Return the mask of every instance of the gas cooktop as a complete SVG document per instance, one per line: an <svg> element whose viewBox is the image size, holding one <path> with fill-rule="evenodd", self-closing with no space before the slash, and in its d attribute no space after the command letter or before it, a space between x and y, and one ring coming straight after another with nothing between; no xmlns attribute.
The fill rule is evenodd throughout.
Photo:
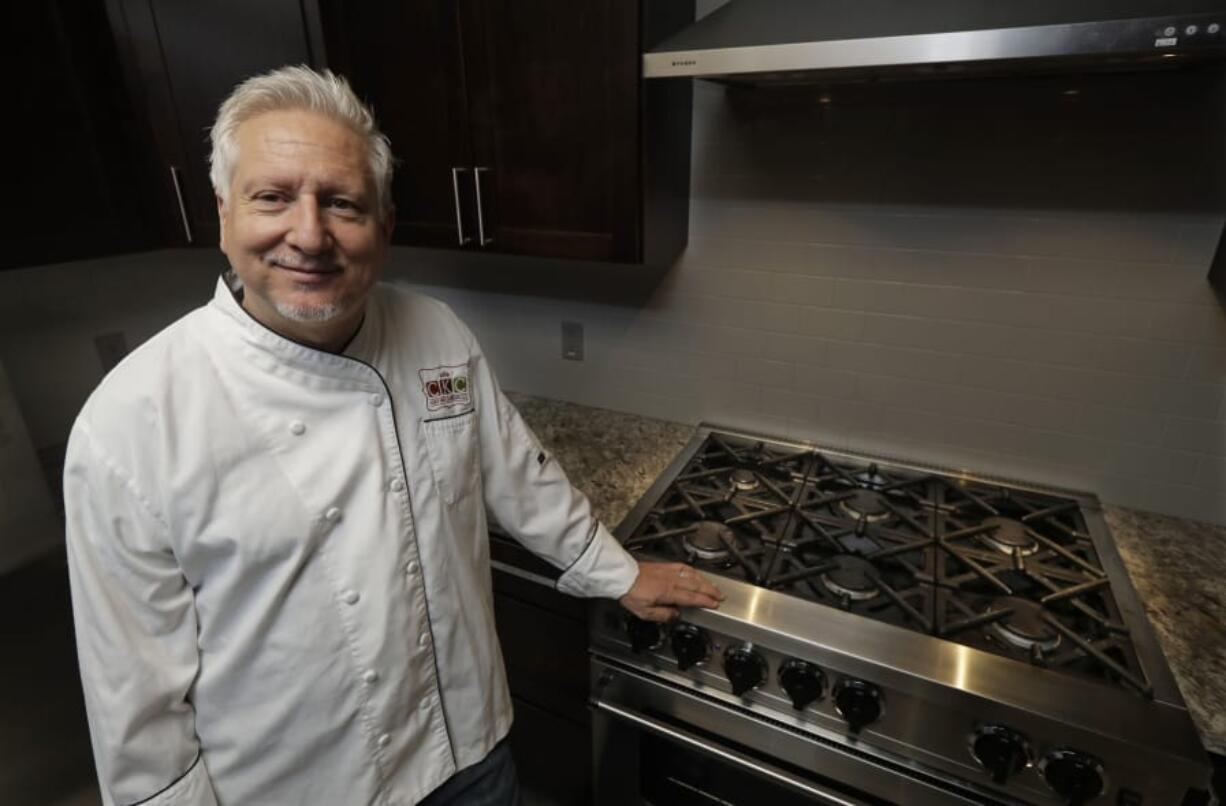
<svg viewBox="0 0 1226 806"><path fill-rule="evenodd" d="M890 803L1208 803L1208 759L1093 496L703 426L616 530L626 550L645 559L685 562L712 576L727 596L717 610L688 609L668 626L631 619L613 603L595 609L591 630L596 707L622 718L633 708L640 723L670 719L668 730L725 736L765 757L813 771L839 768L844 782Z"/></svg>
<svg viewBox="0 0 1226 806"><path fill-rule="evenodd" d="M687 562L700 569L1041 666L1126 687L1144 696L1152 696L1076 499L935 473L891 467L816 449L804 449L712 432L623 544L632 552Z"/></svg>

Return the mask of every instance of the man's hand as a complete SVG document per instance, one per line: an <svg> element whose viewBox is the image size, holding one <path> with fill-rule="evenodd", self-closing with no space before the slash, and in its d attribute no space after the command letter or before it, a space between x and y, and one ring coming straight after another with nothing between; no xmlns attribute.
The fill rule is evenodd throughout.
<svg viewBox="0 0 1226 806"><path fill-rule="evenodd" d="M724 596L714 585L690 566L678 563L640 562L638 578L629 591L619 599L620 604L640 619L661 622L670 620L680 614L677 606L718 607Z"/></svg>

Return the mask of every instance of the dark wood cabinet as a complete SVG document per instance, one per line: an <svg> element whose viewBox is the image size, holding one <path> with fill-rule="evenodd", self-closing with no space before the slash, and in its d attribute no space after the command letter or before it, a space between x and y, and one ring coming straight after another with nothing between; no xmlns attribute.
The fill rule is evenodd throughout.
<svg viewBox="0 0 1226 806"><path fill-rule="evenodd" d="M52 0L39 3L5 3L3 14L15 65L26 67L13 83L9 131L10 155L5 186L10 189L6 212L6 248L0 258L0 269L46 264L147 248L157 243L140 165L141 141L135 112L120 76L119 60L102 5Z"/></svg>
<svg viewBox="0 0 1226 806"><path fill-rule="evenodd" d="M372 103L398 157L396 242L403 244L450 247L535 256L665 264L684 247L688 220L691 82L642 82L640 64L643 47L693 19L693 2L660 3L595 0L589 2L481 0L348 3L343 0L320 0L328 64L349 78L360 95Z"/></svg>
<svg viewBox="0 0 1226 806"><path fill-rule="evenodd" d="M496 251L631 262L638 259L639 12L638 3L610 0L576 3L565 0L540 0L527 4L496 0L465 3L466 63L471 80L469 98L474 158L482 193L480 232Z"/></svg>
<svg viewBox="0 0 1226 806"><path fill-rule="evenodd" d="M94 0L82 4L53 0L47 3L9 4L5 13L22 63L41 65L18 89L19 119L38 122L21 128L15 183L24 192L14 228L19 235L0 268L170 246L217 246L217 209L208 171L208 133L221 100L244 78L287 64L327 65L345 76L373 107L397 155L395 243L536 256L668 265L685 245L688 225L691 81L642 81L641 52L693 19L693 0L591 0L580 4L557 0L259 0Z"/></svg>
<svg viewBox="0 0 1226 806"><path fill-rule="evenodd" d="M153 147L145 169L155 177L157 216L164 245L216 246L219 232L215 199L208 173L208 132L221 102L242 79L288 64L321 65L317 44L312 48L312 32L317 36L318 19L314 3L309 0L208 0L107 0L107 10L133 100L144 115Z"/></svg>

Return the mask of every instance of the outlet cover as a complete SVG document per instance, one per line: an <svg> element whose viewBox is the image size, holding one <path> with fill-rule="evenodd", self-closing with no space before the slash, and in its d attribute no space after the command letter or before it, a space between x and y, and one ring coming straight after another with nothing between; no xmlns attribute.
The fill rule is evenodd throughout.
<svg viewBox="0 0 1226 806"><path fill-rule="evenodd" d="M583 324L576 322L568 322L564 321L561 323L562 329L562 358L569 360L584 361L584 343Z"/></svg>

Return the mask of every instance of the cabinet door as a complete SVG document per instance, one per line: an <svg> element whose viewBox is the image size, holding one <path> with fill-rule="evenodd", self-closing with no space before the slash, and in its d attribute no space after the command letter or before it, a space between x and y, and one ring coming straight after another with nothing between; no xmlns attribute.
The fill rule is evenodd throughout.
<svg viewBox="0 0 1226 806"><path fill-rule="evenodd" d="M395 243L454 248L471 235L471 161L466 116L465 82L460 57L460 43L456 5L449 0L366 0L359 2L324 0L320 7L329 67L347 77L360 97L372 104L380 126L389 139L397 161L393 189L396 212Z"/></svg>
<svg viewBox="0 0 1226 806"><path fill-rule="evenodd" d="M482 222L488 250L545 256L632 262L640 258L639 72L639 3L628 0L463 0L461 21L476 166L489 169L479 173Z"/></svg>
<svg viewBox="0 0 1226 806"><path fill-rule="evenodd" d="M141 146L136 118L122 82L119 63L103 7L64 0L7 3L0 15L9 36L12 64L24 67L19 79L11 83L8 133L11 157L6 166L6 247L0 255L0 269L52 263L139 249L152 245L156 228L150 225L149 190L139 169Z"/></svg>
<svg viewBox="0 0 1226 806"><path fill-rule="evenodd" d="M209 0L112 0L112 17L129 57L129 78L141 88L162 163L159 167L172 243L216 246L219 232L214 194L208 175L208 132L221 102L242 79L288 64L315 63L308 42L306 0Z"/></svg>

